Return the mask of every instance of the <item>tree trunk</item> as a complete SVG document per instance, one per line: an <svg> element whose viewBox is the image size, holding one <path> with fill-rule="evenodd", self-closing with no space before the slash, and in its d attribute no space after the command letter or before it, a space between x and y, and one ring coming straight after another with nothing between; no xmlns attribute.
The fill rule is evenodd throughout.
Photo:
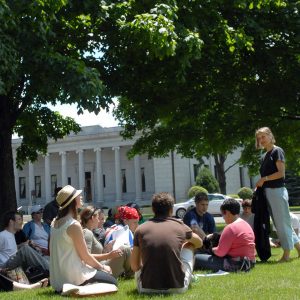
<svg viewBox="0 0 300 300"><path fill-rule="evenodd" d="M0 216L5 212L9 210L16 210L17 207L16 198L13 162L12 147L12 133L13 123L10 118L9 111L6 106L8 104L9 100L0 97L0 173Z"/></svg>
<svg viewBox="0 0 300 300"><path fill-rule="evenodd" d="M224 194L226 194L226 180L225 169L224 164L227 157L226 155L218 154L214 154L214 156L216 167L217 175L221 193Z"/></svg>

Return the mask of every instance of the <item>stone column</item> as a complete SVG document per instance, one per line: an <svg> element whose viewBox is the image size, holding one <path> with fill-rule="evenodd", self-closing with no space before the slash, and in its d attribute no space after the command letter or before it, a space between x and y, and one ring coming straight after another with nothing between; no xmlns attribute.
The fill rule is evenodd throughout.
<svg viewBox="0 0 300 300"><path fill-rule="evenodd" d="M135 201L138 202L142 200L142 191L141 174L140 159L140 155L136 155L134 158L134 162L135 178L135 190L136 192Z"/></svg>
<svg viewBox="0 0 300 300"><path fill-rule="evenodd" d="M67 186L67 166L66 153L67 152L63 151L59 153L61 156L61 185L63 188L66 184Z"/></svg>
<svg viewBox="0 0 300 300"><path fill-rule="evenodd" d="M50 154L48 153L44 156L45 162L45 203L47 203L51 201L51 184L50 167Z"/></svg>
<svg viewBox="0 0 300 300"><path fill-rule="evenodd" d="M19 172L16 165L16 153L17 152L13 151L13 159L14 175L15 188L16 196L17 205L19 208L20 198L19 181Z"/></svg>
<svg viewBox="0 0 300 300"><path fill-rule="evenodd" d="M104 193L103 180L103 176L102 157L102 150L101 148L97 148L93 150L96 152L96 185L97 191L98 201L103 203L104 201Z"/></svg>
<svg viewBox="0 0 300 300"><path fill-rule="evenodd" d="M120 147L114 147L111 149L115 151L115 170L116 192L116 201L121 201L122 194L121 185L121 174L120 157Z"/></svg>
<svg viewBox="0 0 300 300"><path fill-rule="evenodd" d="M77 150L76 152L78 155L78 167L79 185L79 189L83 190L83 196L84 194L85 181L84 172L84 161L83 150Z"/></svg>

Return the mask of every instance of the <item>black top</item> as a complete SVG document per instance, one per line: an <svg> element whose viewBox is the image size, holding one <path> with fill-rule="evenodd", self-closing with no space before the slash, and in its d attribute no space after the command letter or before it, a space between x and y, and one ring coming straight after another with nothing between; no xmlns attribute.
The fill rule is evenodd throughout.
<svg viewBox="0 0 300 300"><path fill-rule="evenodd" d="M273 149L265 153L262 158L261 162L260 171L261 177L269 176L270 175L278 171L276 164L277 160L285 162L285 157L283 149L279 147L275 146L274 145ZM281 178L273 180L270 180L266 181L263 185L264 188L274 188L283 187L284 185L284 177Z"/></svg>

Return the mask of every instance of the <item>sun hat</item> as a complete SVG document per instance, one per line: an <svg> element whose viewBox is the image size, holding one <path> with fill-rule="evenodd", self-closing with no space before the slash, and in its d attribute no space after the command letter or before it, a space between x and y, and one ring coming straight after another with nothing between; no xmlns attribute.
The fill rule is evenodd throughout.
<svg viewBox="0 0 300 300"><path fill-rule="evenodd" d="M59 209L61 210L68 206L76 197L82 193L82 190L77 190L73 187L71 185L67 185L61 189L58 193L56 197L56 200L58 204L60 207Z"/></svg>

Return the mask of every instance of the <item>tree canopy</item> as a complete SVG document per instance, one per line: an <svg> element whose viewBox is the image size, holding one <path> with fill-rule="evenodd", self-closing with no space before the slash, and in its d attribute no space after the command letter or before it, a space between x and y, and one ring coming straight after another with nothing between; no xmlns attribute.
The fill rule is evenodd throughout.
<svg viewBox="0 0 300 300"><path fill-rule="evenodd" d="M20 167L27 159L35 160L38 153L45 153L47 148L47 138L59 139L72 131L77 132L81 129L73 119L63 117L45 106L49 103L54 104L59 102L65 104L77 103L78 113L85 109L97 113L111 101L105 94L105 85L101 79L100 72L94 65L97 58L95 54L100 48L100 36L94 33L107 13L102 1L68 1L64 0L48 1L9 1L0 0L0 16L1 22L0 37L0 168L2 173L0 177L0 210L16 209L16 204L11 146L11 137L13 132L18 133L22 138L22 144L18 151L17 161Z"/></svg>
<svg viewBox="0 0 300 300"><path fill-rule="evenodd" d="M254 130L262 126L270 126L278 137L278 141L287 146L286 154L290 155L300 148L296 143L300 127L298 120L300 111L299 94L299 67L300 63L299 48L299 1L267 1L162 1L130 1L132 8L131 13L122 19L122 26L118 33L122 36L106 54L108 62L118 58L118 62L113 74L114 82L110 82L111 89L118 89L120 96L116 115L125 129L122 135L126 138L132 138L138 131L142 134L133 147L131 153L144 152L151 156L164 155L174 149L186 156L221 155L219 161L220 167L228 154L238 147L246 144L246 151L242 161L257 170L253 157L259 155L254 149ZM158 32L162 35L160 40L154 34ZM156 32L151 26L156 22ZM154 41L156 50L152 50Z"/></svg>

